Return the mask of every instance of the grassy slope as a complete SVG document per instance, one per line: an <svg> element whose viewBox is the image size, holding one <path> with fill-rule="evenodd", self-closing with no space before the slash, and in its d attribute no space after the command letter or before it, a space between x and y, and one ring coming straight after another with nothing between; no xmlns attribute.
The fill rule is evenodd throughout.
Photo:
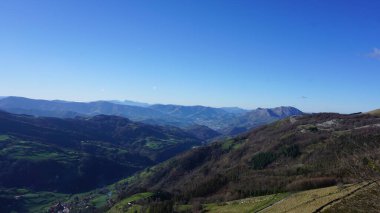
<svg viewBox="0 0 380 213"><path fill-rule="evenodd" d="M372 183L372 184L359 190L353 194L349 196L345 197L332 205L326 207L322 212L331 213L346 213L361 212L372 213L379 212L380 206L379 198L380 196L380 187L376 183Z"/></svg>
<svg viewBox="0 0 380 213"><path fill-rule="evenodd" d="M213 203L209 204L206 204L205 207L206 212L215 213L231 213L252 212L256 212L266 208L288 196L287 192L282 194L276 194L272 195L264 196L249 198L233 201L228 202L221 204L217 204Z"/></svg>
<svg viewBox="0 0 380 213"><path fill-rule="evenodd" d="M0 200L4 200L6 202L0 204L5 212L12 209L19 209L19 212L46 212L53 203L67 199L68 195L64 194L49 192L35 192L25 189L0 189ZM14 202L8 202L12 200Z"/></svg>
<svg viewBox="0 0 380 213"><path fill-rule="evenodd" d="M347 185L339 188L336 186L330 187L285 194L279 194L264 196L250 198L232 201L221 204L212 203L204 205L206 212L214 213L255 212L298 212L302 213L307 212L312 212L333 200L345 196L364 184L357 184L355 185Z"/></svg>
<svg viewBox="0 0 380 213"><path fill-rule="evenodd" d="M374 110L367 113L374 115L379 116L380 116L380 109L376 109L378 110Z"/></svg>
<svg viewBox="0 0 380 213"><path fill-rule="evenodd" d="M315 210L333 200L346 195L361 186L359 185L349 185L349 186L342 188L336 186L318 189L304 191L293 194L281 202L270 207L261 212L314 212Z"/></svg>
<svg viewBox="0 0 380 213"><path fill-rule="evenodd" d="M124 212L128 209L128 212L134 212L135 210L137 211L139 210L139 206L133 206L133 207L129 209L128 208L128 203L134 202L143 199L148 198L154 195L150 192L144 192L146 193L141 193L133 195L124 199L114 206L107 212L110 213L115 213Z"/></svg>
<svg viewBox="0 0 380 213"><path fill-rule="evenodd" d="M352 184L339 187L335 186L304 191L292 193L282 193L248 198L221 203L212 203L204 204L203 207L206 212L214 213L255 212L312 212L334 200L343 198L354 191L365 185L364 183L362 184ZM380 195L380 190L375 191L371 188L357 191L352 195L346 198L341 202L335 203L328 208L326 208L328 212L336 212L334 211L329 211L330 208L334 210L336 209L343 210L342 212L353 206L360 196L362 202L357 205L362 207L366 204L363 200L367 201L375 195ZM109 213L130 212L141 212L141 205L136 204L129 208L128 207L128 203L151 197L154 193L146 192L133 195L126 198L119 202L107 212ZM104 202L95 204L95 201L101 199L103 196L95 191L91 192L92 198L89 202L96 206L101 206L107 204ZM175 207L179 212L189 210L191 210L191 205L178 205ZM351 202L351 207L346 205Z"/></svg>

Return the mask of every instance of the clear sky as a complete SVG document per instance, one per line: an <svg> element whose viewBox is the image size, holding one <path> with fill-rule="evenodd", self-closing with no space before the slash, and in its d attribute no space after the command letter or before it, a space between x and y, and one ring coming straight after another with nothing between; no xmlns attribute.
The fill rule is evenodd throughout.
<svg viewBox="0 0 380 213"><path fill-rule="evenodd" d="M193 105L256 107L295 106L307 112L331 111L342 112L365 111L380 107L380 0L262 0L258 1L220 0L98 0L0 0L0 95L6 96L10 95L34 98L88 101L103 99L127 99L151 103L167 103Z"/></svg>

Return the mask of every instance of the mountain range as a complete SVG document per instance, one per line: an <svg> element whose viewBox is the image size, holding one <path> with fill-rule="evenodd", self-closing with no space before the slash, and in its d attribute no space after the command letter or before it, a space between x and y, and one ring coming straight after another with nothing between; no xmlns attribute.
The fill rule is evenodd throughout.
<svg viewBox="0 0 380 213"><path fill-rule="evenodd" d="M280 107L268 109L259 108L254 110L246 110L236 107L214 108L212 107L198 106L165 105L161 104L150 105L142 103L127 101L120 102L116 101L99 101L84 103L86 102L72 102L56 100L51 101L31 99L20 97L5 97L0 100L0 109L11 113L64 118L74 118L77 116L92 116L101 114L121 116L136 121L157 125L169 125L183 128L187 128L196 125L201 125L206 126L224 135L236 135L251 129L286 117L303 114L301 111L293 107Z"/></svg>

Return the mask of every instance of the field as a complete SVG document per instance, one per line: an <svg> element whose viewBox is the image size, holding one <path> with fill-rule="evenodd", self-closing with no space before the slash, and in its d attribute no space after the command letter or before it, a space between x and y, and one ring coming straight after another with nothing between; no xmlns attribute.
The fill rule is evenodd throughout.
<svg viewBox="0 0 380 213"><path fill-rule="evenodd" d="M112 213L127 212L138 212L140 211L140 207L137 205L133 205L132 207L128 208L128 203L132 203L139 200L151 197L154 194L150 192L144 192L146 193L141 193L133 195L124 199L114 206L108 211L108 213Z"/></svg>
<svg viewBox="0 0 380 213"><path fill-rule="evenodd" d="M5 141L9 139L9 136L7 135L0 135L0 141Z"/></svg>
<svg viewBox="0 0 380 213"><path fill-rule="evenodd" d="M63 201L68 198L68 195L64 194L48 192L33 192L29 190L25 189L0 189L0 205L3 211L7 212L8 209L16 210L16 212L46 212L52 204L58 201Z"/></svg>
<svg viewBox="0 0 380 213"><path fill-rule="evenodd" d="M206 204L205 207L206 212L215 213L231 213L252 212L257 212L281 200L285 198L288 194L284 193L282 194L277 194L257 197L238 200L235 201L218 204L212 203L214 204Z"/></svg>

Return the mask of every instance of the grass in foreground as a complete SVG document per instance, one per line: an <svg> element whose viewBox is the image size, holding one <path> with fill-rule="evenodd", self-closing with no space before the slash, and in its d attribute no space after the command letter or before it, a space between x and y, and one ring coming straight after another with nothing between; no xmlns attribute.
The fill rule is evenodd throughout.
<svg viewBox="0 0 380 213"><path fill-rule="evenodd" d="M288 193L280 193L282 194L278 194L256 197L243 199L224 203L224 204L219 205L214 203L210 204L206 204L205 207L206 212L225 213L232 213L253 212L257 212L283 199L288 196Z"/></svg>
<svg viewBox="0 0 380 213"><path fill-rule="evenodd" d="M367 187L359 190L355 193L340 200L334 204L328 207L321 212L332 213L351 213L358 212L375 213L379 212L380 206L379 197L380 199L380 187L375 182Z"/></svg>
<svg viewBox="0 0 380 213"><path fill-rule="evenodd" d="M286 193L255 197L232 201L221 204L212 203L203 205L206 212L215 213L237 213L266 212L270 213L285 212L303 213L308 212L312 212L321 207L336 199L343 198L366 184L363 183L361 184L354 184L342 186L341 187L335 186L298 192L292 193ZM337 206L332 205L333 210L343 210L342 213L347 209L343 203ZM379 195L380 188L378 191L369 191L373 194ZM350 195L351 199L356 199L356 198ZM362 205L365 205L366 203L362 201ZM354 193L355 195L362 190ZM329 212L336 212L334 211L328 211L329 209L326 210ZM376 195L372 197L377 199ZM365 193L368 195L371 193ZM345 200L350 201L347 199L343 199Z"/></svg>
<svg viewBox="0 0 380 213"><path fill-rule="evenodd" d="M349 185L341 187L334 186L330 187L310 190L295 193L289 196L285 199L280 202L276 203L268 208L265 209L261 212L293 212L297 213L312 212L324 205L335 199L345 196L359 187L363 184L356 184L354 185Z"/></svg>
<svg viewBox="0 0 380 213"><path fill-rule="evenodd" d="M378 110L374 110L367 113L374 115L379 116L380 116L380 109L376 109Z"/></svg>

